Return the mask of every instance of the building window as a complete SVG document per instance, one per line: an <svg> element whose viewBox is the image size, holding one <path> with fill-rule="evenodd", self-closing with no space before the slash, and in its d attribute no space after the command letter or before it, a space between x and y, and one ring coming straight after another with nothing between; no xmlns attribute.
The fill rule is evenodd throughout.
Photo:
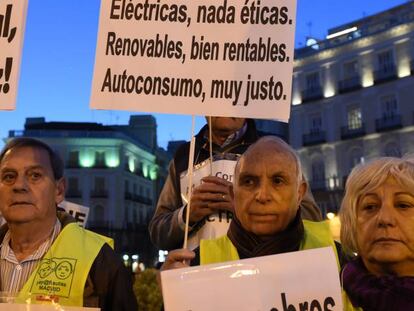
<svg viewBox="0 0 414 311"><path fill-rule="evenodd" d="M98 151L96 152L95 153L95 166L98 167L103 167L107 166L105 164L105 152L102 152Z"/></svg>
<svg viewBox="0 0 414 311"><path fill-rule="evenodd" d="M129 185L129 181L127 180L125 180L125 192L127 192L128 194L130 186Z"/></svg>
<svg viewBox="0 0 414 311"><path fill-rule="evenodd" d="M96 205L94 209L94 217L96 222L101 223L103 222L105 218L104 211L104 207L100 205Z"/></svg>
<svg viewBox="0 0 414 311"><path fill-rule="evenodd" d="M78 178L74 177L70 177L66 180L68 180L68 188L66 192L66 195L69 197L81 197L81 192L79 191L79 187Z"/></svg>
<svg viewBox="0 0 414 311"><path fill-rule="evenodd" d="M362 152L363 151L359 148L355 148L351 150L349 160L349 171L350 171L357 165L361 163L364 163L364 158Z"/></svg>
<svg viewBox="0 0 414 311"><path fill-rule="evenodd" d="M92 193L92 197L96 197L105 198L109 195L108 194L105 188L105 178L103 177L95 177L95 187Z"/></svg>
<svg viewBox="0 0 414 311"><path fill-rule="evenodd" d="M392 50L388 50L382 52L377 55L378 65L378 70L381 72L385 73L392 72L394 69L394 63L393 54Z"/></svg>
<svg viewBox="0 0 414 311"><path fill-rule="evenodd" d="M105 190L105 178L103 177L95 177L95 190Z"/></svg>
<svg viewBox="0 0 414 311"><path fill-rule="evenodd" d="M398 104L395 95L382 96L381 101L382 117L385 118L392 118L398 114Z"/></svg>
<svg viewBox="0 0 414 311"><path fill-rule="evenodd" d="M306 75L306 87L308 91L314 91L320 89L320 85L319 72L316 72Z"/></svg>
<svg viewBox="0 0 414 311"><path fill-rule="evenodd" d="M315 189L324 189L325 187L325 166L323 160L319 158L312 160L312 167L311 165L312 173L312 188Z"/></svg>
<svg viewBox="0 0 414 311"><path fill-rule="evenodd" d="M358 64L357 60L355 60L348 62L344 63L343 68L343 77L344 79L348 79L358 76Z"/></svg>
<svg viewBox="0 0 414 311"><path fill-rule="evenodd" d="M362 117L361 108L359 107L351 107L348 109L347 116L347 121L348 129L360 129L362 126Z"/></svg>
<svg viewBox="0 0 414 311"><path fill-rule="evenodd" d="M79 151L71 151L69 152L68 165L70 167L79 167Z"/></svg>
<svg viewBox="0 0 414 311"><path fill-rule="evenodd" d="M319 133L322 129L322 119L320 114L314 114L316 115L311 115L310 120L310 133Z"/></svg>

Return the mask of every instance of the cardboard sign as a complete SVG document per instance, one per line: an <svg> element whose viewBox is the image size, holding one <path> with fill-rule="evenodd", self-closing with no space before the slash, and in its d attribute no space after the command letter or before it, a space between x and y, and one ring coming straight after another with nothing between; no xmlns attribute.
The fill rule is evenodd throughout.
<svg viewBox="0 0 414 311"><path fill-rule="evenodd" d="M89 207L84 206L70 202L67 201L63 201L63 202L59 204L58 209L65 211L75 218L79 225L85 228L87 221L89 213Z"/></svg>
<svg viewBox="0 0 414 311"><path fill-rule="evenodd" d="M4 0L0 2L0 88L0 110L11 110L15 108L17 93L17 86L19 78L19 74L24 35L27 7L27 0Z"/></svg>
<svg viewBox="0 0 414 311"><path fill-rule="evenodd" d="M334 253L331 247L282 254L222 263L161 272L164 303L166 311L215 311L219 310L234 311L300 311L307 310L342 311L341 289L339 279L339 273Z"/></svg>
<svg viewBox="0 0 414 311"><path fill-rule="evenodd" d="M228 211L221 211L205 218L204 222L201 227L194 232L191 232L188 241L188 248L193 250L199 246L201 239L212 239L223 235L227 233L233 214ZM237 162L236 159L232 160L221 159L213 161L212 170L212 175L226 180L230 182L233 182L234 169ZM201 184L201 178L210 175L210 161L206 160L195 167L193 173L193 187L197 186ZM182 191L181 195L183 202L187 202L189 187L189 179L185 171L180 178L180 187ZM236 158L236 155L227 154L228 157L232 156Z"/></svg>
<svg viewBox="0 0 414 311"><path fill-rule="evenodd" d="M223 0L201 1L179 0L102 0L90 108L202 115L277 119L285 122L289 119L294 49L296 0L265 0L257 1Z"/></svg>

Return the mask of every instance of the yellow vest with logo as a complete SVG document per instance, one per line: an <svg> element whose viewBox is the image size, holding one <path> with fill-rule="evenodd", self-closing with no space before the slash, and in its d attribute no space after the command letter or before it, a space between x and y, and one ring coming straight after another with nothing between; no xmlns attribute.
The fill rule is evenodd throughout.
<svg viewBox="0 0 414 311"><path fill-rule="evenodd" d="M107 243L113 248L113 240L82 228L76 223L70 223L64 227L50 248L39 263L19 293L17 302L24 303L29 299L31 303L49 303L54 302L64 306L83 306L83 293L85 284L91 267L102 246Z"/></svg>
<svg viewBox="0 0 414 311"><path fill-rule="evenodd" d="M219 263L227 261L239 260L239 256L237 250L228 237L226 235L219 238L210 240L201 240L200 245L200 265L206 264ZM339 262L335 244L330 231L329 224L326 222L314 222L306 220L303 220L304 228L304 237L300 246L300 250L310 249L331 246L334 250L339 268Z"/></svg>

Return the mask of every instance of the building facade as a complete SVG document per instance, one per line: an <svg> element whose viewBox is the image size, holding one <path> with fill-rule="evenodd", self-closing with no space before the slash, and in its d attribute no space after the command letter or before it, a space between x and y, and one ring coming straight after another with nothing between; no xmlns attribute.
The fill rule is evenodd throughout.
<svg viewBox="0 0 414 311"><path fill-rule="evenodd" d="M89 207L90 209L87 227L92 230L112 237L115 241L115 246L118 253L140 256L140 260L150 264L156 254L149 240L147 225L154 212L158 195L167 175L168 156L166 152L157 146L155 117L151 116L131 116L130 120L128 125L105 126L97 123L45 122L45 118L27 118L24 131L10 131L9 138L22 136L35 138L44 141L59 153L65 164L65 174L67 185L66 200Z"/></svg>
<svg viewBox="0 0 414 311"><path fill-rule="evenodd" d="M295 51L291 116L289 134L290 143L297 150L303 163L305 175L310 182L314 195L324 213L337 211L342 197L345 180L351 169L357 164L381 156L400 156L414 151L414 2L410 1L387 11L331 29L327 38Z"/></svg>

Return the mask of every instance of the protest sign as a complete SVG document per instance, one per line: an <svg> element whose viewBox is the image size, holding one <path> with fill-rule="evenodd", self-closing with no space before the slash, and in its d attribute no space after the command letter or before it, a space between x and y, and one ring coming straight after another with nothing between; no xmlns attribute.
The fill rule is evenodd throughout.
<svg viewBox="0 0 414 311"><path fill-rule="evenodd" d="M91 108L202 115L261 118L287 121L289 117L293 62L296 1L278 0L247 1L232 0L197 1L182 0L102 0L93 80L90 104Z"/></svg>
<svg viewBox="0 0 414 311"><path fill-rule="evenodd" d="M71 215L77 221L80 226L85 227L86 225L89 213L89 207L84 206L70 202L66 201L63 201L63 202L59 204L58 209L61 210L65 211Z"/></svg>
<svg viewBox="0 0 414 311"><path fill-rule="evenodd" d="M27 8L27 0L4 0L0 2L0 88L0 110L11 110L15 108L17 93L17 89L24 35L25 24Z"/></svg>
<svg viewBox="0 0 414 311"><path fill-rule="evenodd" d="M333 311L342 311L341 290L337 262L332 248L328 247L275 255L259 257L217 264L165 271L161 273L163 296L166 311L210 311L214 310L239 311L299 311L310 310Z"/></svg>
<svg viewBox="0 0 414 311"><path fill-rule="evenodd" d="M198 247L201 239L209 239L221 236L227 233L231 219L233 218L233 214L231 212L223 210L208 216L193 229L188 241L188 248L191 249ZM214 160L212 163L212 168L210 169L211 160L207 160L195 166L193 172L193 188L201 184L202 182L202 178L210 175L222 178L230 182L233 182L233 178L237 157L235 154L226 154L224 155L215 155ZM180 179L180 188L182 191L181 195L183 202L188 203L189 187L189 180L187 172L184 172ZM222 159L218 158L221 156L226 157Z"/></svg>

